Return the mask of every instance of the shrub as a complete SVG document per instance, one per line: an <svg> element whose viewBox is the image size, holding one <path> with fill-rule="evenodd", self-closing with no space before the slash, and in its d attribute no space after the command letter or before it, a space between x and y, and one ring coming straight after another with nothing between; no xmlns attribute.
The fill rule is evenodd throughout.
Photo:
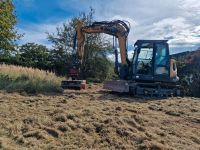
<svg viewBox="0 0 200 150"><path fill-rule="evenodd" d="M192 89L193 96L198 97L200 97L200 74L199 73L195 73L197 74L194 74L193 81L191 85L191 89Z"/></svg>

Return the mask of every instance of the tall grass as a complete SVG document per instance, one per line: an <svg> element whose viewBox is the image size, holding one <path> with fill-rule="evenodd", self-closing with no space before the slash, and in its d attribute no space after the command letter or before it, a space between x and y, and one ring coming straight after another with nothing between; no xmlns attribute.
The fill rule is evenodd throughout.
<svg viewBox="0 0 200 150"><path fill-rule="evenodd" d="M11 65L0 64L0 88L1 90L5 90L9 92L22 92L24 91L28 93L37 93L62 92L60 85L62 79L61 77L57 77L54 73L37 69L30 68Z"/></svg>

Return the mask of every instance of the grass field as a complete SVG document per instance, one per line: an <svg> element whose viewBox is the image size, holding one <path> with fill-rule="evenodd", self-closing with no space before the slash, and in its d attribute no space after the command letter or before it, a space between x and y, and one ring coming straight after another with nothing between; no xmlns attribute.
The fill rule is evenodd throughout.
<svg viewBox="0 0 200 150"><path fill-rule="evenodd" d="M169 149L188 150L200 150L200 99L189 97L181 98L153 99L147 98L143 99L122 95L114 95L107 92L101 92L101 87L92 85L88 91L65 91L63 95L51 96L42 95L32 96L21 95L17 93L9 94L5 92L0 92L0 149L16 149L20 150L31 149L42 149L46 150L67 149L127 149L150 150L165 150Z"/></svg>
<svg viewBox="0 0 200 150"><path fill-rule="evenodd" d="M7 65L4 64L0 65L0 88L1 90L5 90L9 92L23 92L35 94L36 93L53 93L62 92L62 90L60 87L60 85L62 78L58 77L53 73L37 69L30 68L17 66L11 65Z"/></svg>

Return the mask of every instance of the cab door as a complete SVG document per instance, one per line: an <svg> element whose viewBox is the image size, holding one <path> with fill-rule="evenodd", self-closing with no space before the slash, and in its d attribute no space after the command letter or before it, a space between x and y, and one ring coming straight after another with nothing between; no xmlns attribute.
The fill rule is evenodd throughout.
<svg viewBox="0 0 200 150"><path fill-rule="evenodd" d="M170 66L169 59L169 48L167 43L155 43L154 48L155 49L154 52L154 81L169 81Z"/></svg>
<svg viewBox="0 0 200 150"><path fill-rule="evenodd" d="M135 77L134 79L141 81L153 81L153 50L153 43L145 42L147 43L142 43L142 44L138 46L137 53L134 58L135 58L134 61L135 62L134 67L134 71Z"/></svg>

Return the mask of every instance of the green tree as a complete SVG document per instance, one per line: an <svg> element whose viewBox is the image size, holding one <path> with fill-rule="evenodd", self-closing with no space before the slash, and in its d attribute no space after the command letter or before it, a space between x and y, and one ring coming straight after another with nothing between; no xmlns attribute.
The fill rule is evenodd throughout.
<svg viewBox="0 0 200 150"><path fill-rule="evenodd" d="M12 1L10 0L1 0L0 3L0 61L6 62L10 60L9 59L11 53L14 49L14 43L19 37L16 30L15 29L16 21L16 17L14 13L14 6Z"/></svg>
<svg viewBox="0 0 200 150"><path fill-rule="evenodd" d="M19 64L24 66L37 68L41 69L45 69L46 70L51 68L51 62L49 60L49 50L45 46L36 44L34 43L29 43L22 45L19 49L19 54L15 57L18 57L19 62L18 62Z"/></svg>
<svg viewBox="0 0 200 150"><path fill-rule="evenodd" d="M72 57L61 48L59 49L53 49L51 50L49 55L49 59L51 63L51 69L49 69L59 75L65 76L71 65Z"/></svg>
<svg viewBox="0 0 200 150"><path fill-rule="evenodd" d="M85 79L92 79L96 81L102 81L109 77L113 72L111 68L112 64L107 58L107 54L111 52L111 46L110 42L105 39L102 35L103 34L87 34L87 37L85 43L85 51L83 63L81 67L81 77ZM53 55L54 60L55 64L59 64L54 68L58 71L59 74L66 74L69 70L70 66L72 66L72 58L75 54L75 52L72 47L73 47L73 41L75 34L75 27L77 20L81 20L82 21L84 25L91 25L94 20L93 15L94 17L94 11L92 8L88 14L84 13L82 13L77 17L72 18L69 22L65 23L60 27L57 27L57 32L52 34L48 33L48 37L49 41L53 43L53 49L51 55ZM60 68L64 68L63 70L59 70Z"/></svg>
<svg viewBox="0 0 200 150"><path fill-rule="evenodd" d="M50 59L52 63L52 70L58 74L61 75L67 75L67 73L71 66L73 51L72 47L73 45L73 38L75 34L74 26L72 23L75 21L70 21L70 23L63 23L62 27L57 27L56 29L56 33L47 33L48 35L48 40L53 44L53 48L50 53Z"/></svg>

